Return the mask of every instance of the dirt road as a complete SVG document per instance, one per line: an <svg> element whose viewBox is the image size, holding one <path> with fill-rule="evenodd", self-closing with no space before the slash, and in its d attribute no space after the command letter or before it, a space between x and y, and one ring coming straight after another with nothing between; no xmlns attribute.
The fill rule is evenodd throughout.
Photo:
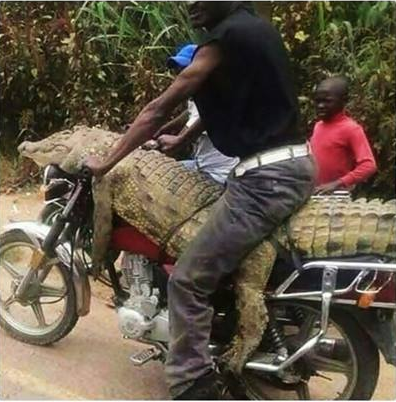
<svg viewBox="0 0 396 402"><path fill-rule="evenodd" d="M0 399L29 399L50 400L71 399L75 400L86 399L129 400L168 399L162 366L158 363L150 363L140 368L133 367L128 358L131 354L144 348L136 342L122 339L117 327L116 314L105 304L106 290L96 285L93 293L91 314L80 319L76 327L69 336L51 347L36 347L18 342L7 336L4 332L0 332L1 349L0 362ZM0 195L0 222L1 226L9 221L35 218L42 205L36 193L13 195ZM396 396L395 386L396 380L395 369L381 361L380 381L373 399L394 400Z"/></svg>
<svg viewBox="0 0 396 402"><path fill-rule="evenodd" d="M0 392L0 399L105 399L109 400L148 399L168 399L162 367L159 363L150 363L140 368L134 367L129 360L130 355L144 348L139 344L130 340L123 340L117 327L117 319L114 311L105 304L107 289L98 284L94 286L90 315L80 319L75 328L69 336L51 347L37 347L17 342L1 331ZM36 192L26 193L15 195L0 195L0 223L2 227L6 222L35 218L43 205Z"/></svg>

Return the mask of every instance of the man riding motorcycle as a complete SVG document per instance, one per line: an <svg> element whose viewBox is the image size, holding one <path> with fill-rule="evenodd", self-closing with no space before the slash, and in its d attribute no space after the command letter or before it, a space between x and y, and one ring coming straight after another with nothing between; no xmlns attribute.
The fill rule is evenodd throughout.
<svg viewBox="0 0 396 402"><path fill-rule="evenodd" d="M62 131L23 149L35 149L25 155L49 165L44 174L45 196L47 203L65 200L59 217L49 226L34 222L18 222L6 226L0 238L1 281L0 326L17 339L36 345L47 345L58 341L70 333L79 318L88 314L90 297L89 275L108 273L120 329L124 337L146 344L146 348L133 354L130 361L139 366L153 360L165 361L170 340L166 285L174 269L173 265L208 219L213 202L222 194L221 187L198 173L186 170L183 165L155 151L135 150L104 178L110 184L102 190L81 165L87 155L102 155L120 135L95 128L77 127L66 137ZM342 196L314 197L272 234L272 242L282 246L264 292L261 286L268 273L268 241L264 240L240 265L236 276L225 279L210 299L214 309L209 349L217 368L232 339L233 349L256 346L236 381L222 369L217 372L224 381L222 395L228 391L237 399L279 399L281 390L297 394L300 399L318 399L369 400L373 394L378 380L380 350L388 363L395 364L395 263L395 201L352 199ZM125 256L120 264L122 279L115 270L114 259L121 250ZM263 336L259 328L268 320L268 324ZM105 258L104 265L92 264L94 257L97 261ZM28 316L19 313L21 304ZM266 301L267 312L262 305L263 295ZM292 253L292 244L299 254ZM92 193L96 194L93 206Z"/></svg>
<svg viewBox="0 0 396 402"><path fill-rule="evenodd" d="M304 203L313 189L314 167L307 148L299 139L298 130L299 114L297 100L291 80L286 52L279 34L270 23L252 15L242 2L198 2L190 4L190 17L194 28L207 28L208 34L195 53L192 64L179 74L171 86L143 109L122 140L103 163L94 157L87 158L86 164L96 176L104 175L133 150L151 138L175 107L192 96L196 102L203 123L216 147L226 155L240 157L242 161L228 179L227 190L214 207L207 223L180 258L168 284L171 338L166 371L172 396L177 399L217 399L219 395L213 371L213 364L208 348L212 311L209 304L209 298L222 278L236 270L241 261L288 216ZM269 266L274 258L269 250ZM247 354L250 350L242 350L242 354Z"/></svg>

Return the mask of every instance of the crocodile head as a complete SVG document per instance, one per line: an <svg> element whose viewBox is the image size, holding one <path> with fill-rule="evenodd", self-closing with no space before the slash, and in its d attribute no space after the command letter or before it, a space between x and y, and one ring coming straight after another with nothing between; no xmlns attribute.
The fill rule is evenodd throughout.
<svg viewBox="0 0 396 402"><path fill-rule="evenodd" d="M33 160L38 166L44 166L50 163L55 163L59 164L68 154L72 148L71 140L72 132L67 130L55 134L37 142L26 141L22 142L18 147L19 154Z"/></svg>
<svg viewBox="0 0 396 402"><path fill-rule="evenodd" d="M112 144L115 140L119 138L119 134L113 133L96 128L91 128L84 126L76 126L72 129L55 133L48 137L36 142L25 141L19 145L18 150L21 155L31 159L39 166L45 166L51 163L60 164L68 157L71 152L77 148L84 148L96 143L101 143Z"/></svg>

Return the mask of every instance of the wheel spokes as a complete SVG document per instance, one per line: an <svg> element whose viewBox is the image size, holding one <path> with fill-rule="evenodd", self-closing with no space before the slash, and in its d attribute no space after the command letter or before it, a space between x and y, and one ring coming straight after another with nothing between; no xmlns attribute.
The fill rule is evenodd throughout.
<svg viewBox="0 0 396 402"><path fill-rule="evenodd" d="M45 318L41 304L38 302L36 302L31 305L32 308L38 323L40 327L44 327L47 325L45 319Z"/></svg>
<svg viewBox="0 0 396 402"><path fill-rule="evenodd" d="M13 268L12 264L7 261L3 258L1 258L0 261L0 263L11 276L15 279L20 278L22 275Z"/></svg>
<svg viewBox="0 0 396 402"><path fill-rule="evenodd" d="M308 384L305 382L301 382L297 385L296 390L299 400L310 400L311 398L311 397Z"/></svg>
<svg viewBox="0 0 396 402"><path fill-rule="evenodd" d="M40 288L39 293L39 297L55 297L62 298L66 295L67 291L63 288L58 288L47 285L40 284Z"/></svg>
<svg viewBox="0 0 396 402"><path fill-rule="evenodd" d="M4 302L2 301L0 301L1 304L4 309L8 310L8 308L9 308L11 304L15 302L15 298L14 295L10 295Z"/></svg>
<svg viewBox="0 0 396 402"><path fill-rule="evenodd" d="M318 354L314 354L309 357L309 361L311 368L317 371L331 372L340 373L347 375L351 372L351 364L349 363L343 362L339 360L329 358L317 355Z"/></svg>
<svg viewBox="0 0 396 402"><path fill-rule="evenodd" d="M277 378L276 374L261 373L247 374L246 388L253 399L269 399L274 400L292 398L298 400L326 399L330 400L339 399L350 399L352 393L356 386L357 371L358 367L356 360L355 349L343 327L331 315L327 330L320 342L305 354L302 358L295 362L290 373L285 368L285 374L290 374L294 376L281 376ZM284 341L290 355L297 350L310 339L319 333L321 326L321 311L314 307L286 302L284 308L281 303L274 303L273 309L278 325L283 328L285 337ZM264 355L271 351L270 337L266 337L255 354L255 361L258 352Z"/></svg>
<svg viewBox="0 0 396 402"><path fill-rule="evenodd" d="M56 257L45 262L44 266L43 267L38 274L38 279L40 283L44 282L48 275L51 271L52 270L54 265L56 265L59 261Z"/></svg>
<svg viewBox="0 0 396 402"><path fill-rule="evenodd" d="M296 336L296 340L301 343L307 340L310 336L313 331L314 328L317 321L317 314L314 314L310 313L305 319L299 330L298 334Z"/></svg>

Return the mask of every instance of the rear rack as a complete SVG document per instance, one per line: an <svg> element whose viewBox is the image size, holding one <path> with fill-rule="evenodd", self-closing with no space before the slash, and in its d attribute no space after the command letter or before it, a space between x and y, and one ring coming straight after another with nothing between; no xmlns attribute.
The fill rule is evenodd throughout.
<svg viewBox="0 0 396 402"><path fill-rule="evenodd" d="M276 288L274 292L267 296L270 299L290 299L297 298L311 300L322 300L323 289L312 291L287 292L293 283L306 271L317 268L323 269L323 275L330 269L334 271L336 277L339 270L353 270L361 272L352 280L348 286L339 289L335 288L332 293L332 296L336 296L345 295L351 292L355 292L359 294L375 295L387 286L396 275L396 264L392 263L372 262L351 262L331 260L319 260L305 263L301 269L294 270L285 281ZM387 273L386 277L380 280L380 284L373 288L375 282L377 281L379 272L383 273ZM394 303L381 303L381 307L396 307L396 302ZM356 304L356 300L341 300L337 299L333 301ZM363 279L367 279L370 274L373 276L368 283L363 286L362 283ZM375 302L371 305L376 306Z"/></svg>
<svg viewBox="0 0 396 402"><path fill-rule="evenodd" d="M386 263L366 263L338 261L329 261L321 260L305 263L301 269L296 269L272 294L268 295L268 299L272 300L289 299L315 299L321 301L320 329L291 355L282 361L272 362L268 362L259 357L254 358L245 364L245 368L265 372L277 373L281 372L314 348L325 335L328 329L330 309L331 303L336 301L333 296L347 293L353 291L370 294L377 293L387 285L396 274L396 264ZM322 283L320 291L295 292L285 293L291 285L302 273L315 268L322 268ZM339 270L352 270L361 271L351 282L348 286L342 289L336 289L336 283L337 275ZM378 272L390 273L378 290L373 291L371 288L377 277ZM363 279L370 273L373 273L373 279L367 284L366 289L359 289Z"/></svg>

